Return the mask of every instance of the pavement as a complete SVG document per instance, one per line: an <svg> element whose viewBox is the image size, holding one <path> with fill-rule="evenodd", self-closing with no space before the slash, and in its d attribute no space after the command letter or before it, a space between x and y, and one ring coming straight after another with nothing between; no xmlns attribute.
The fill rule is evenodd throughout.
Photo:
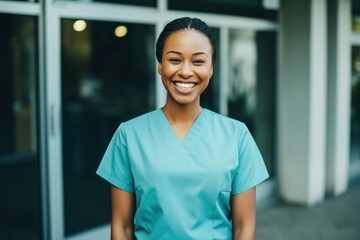
<svg viewBox="0 0 360 240"><path fill-rule="evenodd" d="M360 240L360 181L356 181L350 185L348 190L343 194L339 196L326 199L317 205L310 207L304 207L280 203L280 204L258 212L257 215L257 222L256 239L259 240Z"/></svg>

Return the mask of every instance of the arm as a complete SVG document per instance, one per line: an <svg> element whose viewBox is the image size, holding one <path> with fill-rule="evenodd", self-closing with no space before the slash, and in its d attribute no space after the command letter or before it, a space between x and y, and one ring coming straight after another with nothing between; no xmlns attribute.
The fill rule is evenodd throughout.
<svg viewBox="0 0 360 240"><path fill-rule="evenodd" d="M111 189L112 211L111 234L111 240L134 240L134 221L135 199L135 195L122 190L116 187L112 186Z"/></svg>
<svg viewBox="0 0 360 240"><path fill-rule="evenodd" d="M232 196L231 199L232 216L233 232L233 240L255 240L256 211L256 186L246 191Z"/></svg>

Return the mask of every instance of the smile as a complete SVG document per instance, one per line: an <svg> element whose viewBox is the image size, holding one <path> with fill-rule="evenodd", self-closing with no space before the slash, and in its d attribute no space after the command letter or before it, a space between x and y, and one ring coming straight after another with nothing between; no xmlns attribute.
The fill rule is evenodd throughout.
<svg viewBox="0 0 360 240"><path fill-rule="evenodd" d="M197 85L194 83L186 83L178 82L174 82L174 85L180 88L189 89L191 89L195 87Z"/></svg>

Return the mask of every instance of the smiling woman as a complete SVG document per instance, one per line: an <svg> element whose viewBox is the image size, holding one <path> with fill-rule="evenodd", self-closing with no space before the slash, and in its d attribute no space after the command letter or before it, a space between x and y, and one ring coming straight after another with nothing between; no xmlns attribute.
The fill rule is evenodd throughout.
<svg viewBox="0 0 360 240"><path fill-rule="evenodd" d="M156 53L158 61L158 72L167 91L167 101L163 107L122 123L115 133L105 153L97 173L112 184L112 220L111 229L112 239L254 239L255 227L255 186L267 178L268 174L260 153L250 133L244 124L206 109L200 105L200 96L207 87L212 76L216 52L214 35L209 27L199 19L186 17L174 20L166 25L158 39Z"/></svg>
<svg viewBox="0 0 360 240"><path fill-rule="evenodd" d="M167 101L167 106L174 104L188 104L188 107L200 107L200 95L207 87L213 71L212 54L212 47L208 38L203 34L194 30L181 30L170 35L165 42L161 60L158 66L158 71L162 79L163 84L167 90L168 94Z"/></svg>

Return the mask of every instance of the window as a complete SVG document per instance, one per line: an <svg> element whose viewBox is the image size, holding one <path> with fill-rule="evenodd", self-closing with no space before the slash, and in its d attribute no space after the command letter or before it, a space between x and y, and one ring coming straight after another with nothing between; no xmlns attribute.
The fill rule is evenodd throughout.
<svg viewBox="0 0 360 240"><path fill-rule="evenodd" d="M351 62L351 104L350 127L350 179L353 175L355 176L359 173L360 167L360 40L360 4L356 1L352 1L352 35Z"/></svg>
<svg viewBox="0 0 360 240"><path fill-rule="evenodd" d="M37 71L38 62L37 49L37 17L0 14L0 26L1 30L0 47L0 114L1 118L0 131L0 225L0 239L41 239L41 214L39 168L40 164L38 144L38 133L37 124L38 120L37 95L38 76Z"/></svg>
<svg viewBox="0 0 360 240"><path fill-rule="evenodd" d="M230 117L237 119L245 123L254 137L258 145L270 173L274 174L273 166L275 150L275 88L275 49L276 43L275 32L235 30L231 30L229 38L229 50L228 54L229 60L229 81L227 101L228 103L228 113Z"/></svg>

